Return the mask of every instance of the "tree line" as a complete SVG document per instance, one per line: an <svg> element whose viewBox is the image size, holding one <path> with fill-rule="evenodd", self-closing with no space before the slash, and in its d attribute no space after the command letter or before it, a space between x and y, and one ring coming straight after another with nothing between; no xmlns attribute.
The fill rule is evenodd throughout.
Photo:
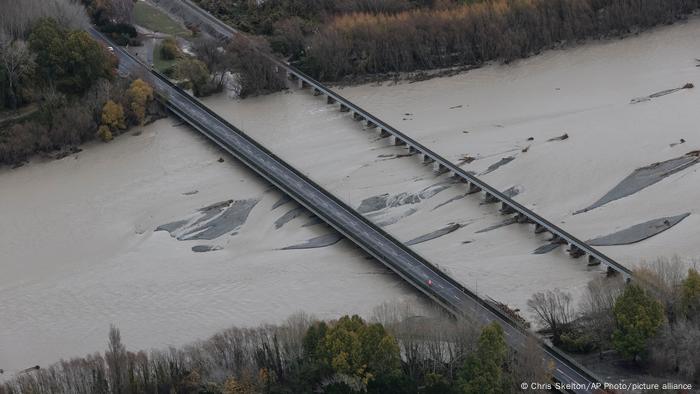
<svg viewBox="0 0 700 394"><path fill-rule="evenodd" d="M303 313L294 314L283 324L241 329L235 327L221 332L206 340L180 348L134 352L128 351L122 342L119 330L114 327L110 329L107 351L84 357L62 361L47 368L20 374L0 386L0 394L31 393L69 393L74 394L115 393L308 393L315 392L338 393L360 392L377 393L515 393L522 381L546 381L549 377L549 366L544 365L536 343L528 343L525 349L517 353L507 347L503 330L495 323L480 328L468 321L457 321L443 315L432 318L415 316L406 306L383 305L368 322L357 316L345 316L333 321L318 321Z"/></svg>
<svg viewBox="0 0 700 394"><path fill-rule="evenodd" d="M618 278L601 278L590 282L578 311L569 292L554 290L537 293L528 301L528 305L546 334L550 335L554 344L566 350L577 353L587 353L597 351L601 357L612 349L621 357L642 370L653 371L655 375L675 376L693 383L700 383L700 360L697 356L700 352L700 274L694 268L686 269L686 265L677 259L656 261L645 265L634 271L632 282L626 285Z"/></svg>
<svg viewBox="0 0 700 394"><path fill-rule="evenodd" d="M291 58L306 72L320 79L333 81L348 76L383 73L405 72L456 66L477 65L494 60L510 61L535 54L546 49L587 39L623 35L661 24L671 23L688 15L700 6L700 0L476 0L470 1L350 0L338 2L319 0L274 0L262 2L239 0L197 0L201 6L243 31L266 36L273 50Z"/></svg>

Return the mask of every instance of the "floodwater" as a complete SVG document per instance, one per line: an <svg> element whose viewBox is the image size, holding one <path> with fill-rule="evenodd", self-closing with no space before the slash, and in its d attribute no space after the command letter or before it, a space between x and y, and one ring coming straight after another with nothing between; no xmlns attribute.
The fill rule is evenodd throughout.
<svg viewBox="0 0 700 394"><path fill-rule="evenodd" d="M144 128L140 135L125 135L108 144L92 143L82 152L57 161L35 161L19 169L0 168L0 367L9 372L103 349L110 323L119 326L130 350L179 345L205 337L231 325L246 326L280 321L299 309L327 319L351 312L367 315L382 302L425 302L411 288L299 207L194 132L166 118ZM695 87L631 104L631 100L692 83L700 87L696 58L700 52L700 20L692 17L688 22L619 41L598 42L564 51L554 51L506 66L494 65L455 76L414 83L367 85L343 89L341 93L452 161L475 173L581 239L594 239L660 218L691 214L670 228L635 244L599 247L605 253L630 266L659 257L698 258L700 166L690 166L586 213L572 214L596 202L637 169L677 158L700 148L699 117L700 95ZM476 292L527 312L525 302L534 292L559 287L578 294L603 271L567 257L562 246L541 254L532 253L548 241L525 226L506 221L494 204L487 204L397 147L307 91L294 90L238 102L223 95L205 100L210 106L379 225Z"/></svg>
<svg viewBox="0 0 700 394"><path fill-rule="evenodd" d="M145 349L182 344L204 338L232 325L244 326L279 322L300 309L322 318L333 318L350 312L368 316L381 303L422 303L415 292L375 261L369 259L352 244L344 240L323 248L296 250L281 249L334 233L322 223L304 227L310 219L306 212L277 229L273 222L298 205L288 201L272 208L282 195L234 160L217 161L223 154L193 131L183 127L173 127L174 119L165 119L145 127L141 136L123 135L108 144L91 144L78 154L57 161L35 162L14 170L0 169L0 251L0 367L9 375L18 370L104 349L110 324L117 324L129 349ZM165 231L155 231L159 226L181 220L186 222L177 239ZM213 251L195 252L202 246L212 246Z"/></svg>

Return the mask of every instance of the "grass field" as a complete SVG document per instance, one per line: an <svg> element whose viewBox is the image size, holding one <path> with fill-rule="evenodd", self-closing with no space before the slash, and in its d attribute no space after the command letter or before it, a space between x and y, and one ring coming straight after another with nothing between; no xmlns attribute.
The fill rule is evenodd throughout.
<svg viewBox="0 0 700 394"><path fill-rule="evenodd" d="M135 23L148 29L154 31L186 38L191 36L191 32L164 13L155 7L143 1L137 1L134 7L134 13Z"/></svg>

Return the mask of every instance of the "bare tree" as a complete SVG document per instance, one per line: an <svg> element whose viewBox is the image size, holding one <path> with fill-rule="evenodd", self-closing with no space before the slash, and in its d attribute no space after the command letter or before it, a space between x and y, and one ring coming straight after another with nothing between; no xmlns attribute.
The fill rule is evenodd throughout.
<svg viewBox="0 0 700 394"><path fill-rule="evenodd" d="M641 286L663 304L665 310L669 321L674 323L679 312L676 307L680 306L681 290L681 285L687 274L687 266L677 256L670 259L658 259L654 261L646 263L634 271L635 282Z"/></svg>
<svg viewBox="0 0 700 394"><path fill-rule="evenodd" d="M534 337L529 336L526 341L523 347L516 350L511 350L510 361L512 377L511 381L514 385L513 392L521 391L520 386L521 382L545 382L550 381L553 371L555 367L552 361L545 357L544 351L538 342ZM541 389L543 390L531 390L534 392L540 392L544 393L550 391Z"/></svg>
<svg viewBox="0 0 700 394"><path fill-rule="evenodd" d="M223 43L219 40L203 35L196 38L193 43L193 50L196 54L198 59L202 61L207 67L209 71L217 82L217 88L221 88L227 71L229 71L229 63L227 60L227 56L223 48Z"/></svg>
<svg viewBox="0 0 700 394"><path fill-rule="evenodd" d="M21 82L25 77L31 73L34 67L34 57L25 41L14 40L6 33L0 31L0 61L9 86L7 90L9 94L9 108L16 109L18 102L18 91Z"/></svg>
<svg viewBox="0 0 700 394"><path fill-rule="evenodd" d="M20 1L12 0L0 0L0 29L15 39L26 38L34 22L41 18L53 18L61 25L73 29L83 29L89 26L89 19L83 6L78 3L74 0L24 0Z"/></svg>
<svg viewBox="0 0 700 394"><path fill-rule="evenodd" d="M535 313L536 319L552 333L554 343L559 345L561 336L565 329L568 328L575 318L575 312L573 306L571 294L563 292L558 289L535 293L527 302L528 307Z"/></svg>
<svg viewBox="0 0 700 394"><path fill-rule="evenodd" d="M585 331L591 334L595 341L601 356L603 352L609 344L614 327L613 307L617 298L624 291L624 281L618 276L606 278L598 278L589 282L587 286L587 290L581 303L582 318L581 322Z"/></svg>
<svg viewBox="0 0 700 394"><path fill-rule="evenodd" d="M134 0L110 0L110 7L109 11L110 15L116 22L121 23L132 24L133 20Z"/></svg>
<svg viewBox="0 0 700 394"><path fill-rule="evenodd" d="M109 332L108 350L105 352L105 356L108 372L110 386L112 394L120 394L125 392L127 361L126 348L122 343L119 329L112 325Z"/></svg>
<svg viewBox="0 0 700 394"><path fill-rule="evenodd" d="M657 336L651 346L650 358L653 365L660 370L663 370L674 373L678 373L685 378L697 382L700 377L700 358L697 357L700 352L700 328L697 324L686 321L679 321L671 325L666 325Z"/></svg>

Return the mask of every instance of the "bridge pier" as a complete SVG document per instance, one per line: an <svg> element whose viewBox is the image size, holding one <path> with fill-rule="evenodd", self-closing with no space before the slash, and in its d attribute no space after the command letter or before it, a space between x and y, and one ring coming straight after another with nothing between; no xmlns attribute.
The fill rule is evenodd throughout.
<svg viewBox="0 0 700 394"><path fill-rule="evenodd" d="M326 100L327 104L335 104L337 102L333 97L329 96L328 95Z"/></svg>
<svg viewBox="0 0 700 394"><path fill-rule="evenodd" d="M433 165L433 170L436 174L440 175L446 172L447 172L447 168L443 165L438 162L434 162Z"/></svg>
<svg viewBox="0 0 700 394"><path fill-rule="evenodd" d="M318 88L314 88L313 90L313 94L314 96L318 96L322 94L322 93Z"/></svg>
<svg viewBox="0 0 700 394"><path fill-rule="evenodd" d="M548 240L548 242L558 244L565 244L568 242L556 234L553 234L551 239Z"/></svg>
<svg viewBox="0 0 700 394"><path fill-rule="evenodd" d="M297 76L295 74L288 71L287 70L286 76L288 80L292 80L292 81L297 79Z"/></svg>
<svg viewBox="0 0 700 394"><path fill-rule="evenodd" d="M364 117L360 114L356 112L353 112L352 115L353 119L357 121L360 121L364 120Z"/></svg>
<svg viewBox="0 0 700 394"><path fill-rule="evenodd" d="M374 123L368 120L367 119L365 126L366 128L371 129L377 128L377 125Z"/></svg>
<svg viewBox="0 0 700 394"><path fill-rule="evenodd" d="M494 203L498 201L498 200L495 196L488 192L485 192L484 197L484 202L487 203Z"/></svg>
<svg viewBox="0 0 700 394"><path fill-rule="evenodd" d="M351 109L347 106L341 103L340 106L339 111L342 112L349 112L350 110Z"/></svg>
<svg viewBox="0 0 700 394"><path fill-rule="evenodd" d="M601 264L600 260L591 255L588 255L588 261L587 265L590 266L597 266Z"/></svg>
<svg viewBox="0 0 700 394"><path fill-rule="evenodd" d="M404 145L407 143L396 136L394 135L392 135L388 138L390 138L390 144L393 145L397 146Z"/></svg>
<svg viewBox="0 0 700 394"><path fill-rule="evenodd" d="M516 210L505 202L502 202L500 212L505 215L512 214L516 212Z"/></svg>
<svg viewBox="0 0 700 394"><path fill-rule="evenodd" d="M616 275L618 272L610 266L607 266L606 273L606 274L608 277Z"/></svg>
<svg viewBox="0 0 700 394"><path fill-rule="evenodd" d="M431 163L435 160L431 158L431 157L426 154L421 154L421 161L424 163Z"/></svg>
<svg viewBox="0 0 700 394"><path fill-rule="evenodd" d="M518 213L515 219L516 219L516 222L522 224L527 224L532 223L532 220L525 215L521 213Z"/></svg>
<svg viewBox="0 0 700 394"><path fill-rule="evenodd" d="M475 184L473 183L469 183L469 185L467 193L468 195L471 194L477 193L481 191L481 188Z"/></svg>
<svg viewBox="0 0 700 394"><path fill-rule="evenodd" d="M302 80L304 79L299 79L298 82L298 86L300 89L304 89L310 86L309 85L306 81Z"/></svg>
<svg viewBox="0 0 700 394"><path fill-rule="evenodd" d="M418 152L416 148L410 145L408 145L408 152L412 154L413 153L414 153Z"/></svg>
<svg viewBox="0 0 700 394"><path fill-rule="evenodd" d="M535 234L540 234L546 231L546 228L540 224L538 223L535 224L535 228L534 230Z"/></svg>
<svg viewBox="0 0 700 394"><path fill-rule="evenodd" d="M569 247L569 255L574 258L578 258L581 257L585 255L585 253L583 250L572 244L570 244Z"/></svg>
<svg viewBox="0 0 700 394"><path fill-rule="evenodd" d="M384 129L380 129L380 130L379 134L381 138L389 137L390 135L391 134Z"/></svg>

